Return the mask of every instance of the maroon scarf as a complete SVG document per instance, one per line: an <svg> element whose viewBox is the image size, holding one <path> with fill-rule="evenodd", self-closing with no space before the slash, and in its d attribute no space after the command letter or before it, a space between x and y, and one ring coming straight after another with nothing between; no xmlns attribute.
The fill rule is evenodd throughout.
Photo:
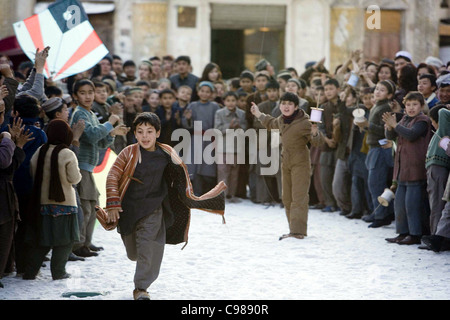
<svg viewBox="0 0 450 320"><path fill-rule="evenodd" d="M289 116L284 116L283 114L283 120L285 124L290 124L297 116L300 110L301 109L296 109L293 114Z"/></svg>

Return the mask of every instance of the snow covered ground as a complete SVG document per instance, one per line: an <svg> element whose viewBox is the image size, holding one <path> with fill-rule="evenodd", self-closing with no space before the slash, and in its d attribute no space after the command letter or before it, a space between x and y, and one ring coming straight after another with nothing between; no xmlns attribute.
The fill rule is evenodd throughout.
<svg viewBox="0 0 450 320"><path fill-rule="evenodd" d="M224 225L220 216L200 211L192 210L189 244L181 251L182 245L167 245L160 276L149 290L152 300L307 300L311 299L328 300L406 300L419 299L450 300L450 252L437 253L418 249L418 245L404 246L387 243L384 238L396 236L394 224L376 229L368 229L368 224L360 220L349 220L336 213L323 213L318 210L310 210L308 237L302 240L290 238L281 241L277 238L288 231L284 210L278 207L266 207L246 201L239 204L227 204ZM88 258L84 261L68 262L67 271L72 275L71 279L55 281L51 279L48 261L35 281L27 281L10 274L1 280L6 288L0 289L0 300L66 300L88 299L93 300L132 300L133 280L135 263L128 260L119 235L116 231L105 231L99 225L94 234L94 243L105 248L97 257ZM65 292L102 292L103 295L88 298L62 297Z"/></svg>

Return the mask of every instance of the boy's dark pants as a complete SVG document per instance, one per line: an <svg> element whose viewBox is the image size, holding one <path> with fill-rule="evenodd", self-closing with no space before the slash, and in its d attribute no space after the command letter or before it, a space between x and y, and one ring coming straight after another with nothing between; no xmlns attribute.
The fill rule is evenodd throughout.
<svg viewBox="0 0 450 320"><path fill-rule="evenodd" d="M0 279L4 273L8 263L8 259L14 259L12 253L14 233L15 219L12 219L6 223L0 224Z"/></svg>
<svg viewBox="0 0 450 320"><path fill-rule="evenodd" d="M430 212L430 229L432 235L436 234L437 227L446 203L442 198L444 194L445 189L449 173L448 169L442 166L436 165L430 165L427 169L427 191L429 196Z"/></svg>
<svg viewBox="0 0 450 320"><path fill-rule="evenodd" d="M163 256L166 238L166 233L162 209L160 208L149 215L139 220L135 228L134 232L128 235L122 235L122 240L125 246L128 258L133 261L136 261L136 267L134 279L135 288L146 290L158 277Z"/></svg>
<svg viewBox="0 0 450 320"><path fill-rule="evenodd" d="M52 250L52 254L50 263L51 267L51 272L53 279L62 277L66 272L65 267L66 265L73 246L73 242L71 242L66 245L50 247L44 246L38 246L34 248L30 254L29 261L28 266L27 264L25 275L28 276L36 276L40 269L46 255Z"/></svg>
<svg viewBox="0 0 450 320"><path fill-rule="evenodd" d="M335 169L336 161L335 151L322 151L320 157L320 177L323 194L324 200L326 206L336 207L336 201L334 197L333 192L332 186Z"/></svg>
<svg viewBox="0 0 450 320"><path fill-rule="evenodd" d="M81 225L80 241L74 244L74 249L77 249L83 246L87 246L88 247L92 244L92 240L95 227L96 219L96 214L95 207L98 202L98 198L99 194L97 189L95 183L92 173L84 170L79 170L82 176L82 180L80 182L77 187L79 193L80 203L83 214L83 219Z"/></svg>

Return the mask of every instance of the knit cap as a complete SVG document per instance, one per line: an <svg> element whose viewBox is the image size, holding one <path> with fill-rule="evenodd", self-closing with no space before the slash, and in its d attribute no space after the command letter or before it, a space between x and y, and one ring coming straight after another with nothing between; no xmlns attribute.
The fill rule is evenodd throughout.
<svg viewBox="0 0 450 320"><path fill-rule="evenodd" d="M65 103L61 98L57 97L52 97L42 104L42 106L43 110L47 113L55 110L59 108Z"/></svg>
<svg viewBox="0 0 450 320"><path fill-rule="evenodd" d="M269 63L266 59L262 59L260 60L255 64L255 68L257 71L261 71L266 69L266 68L269 64Z"/></svg>
<svg viewBox="0 0 450 320"><path fill-rule="evenodd" d="M208 81L203 81L199 83L198 87L199 89L204 86L208 86L212 91L215 91L215 88L212 82Z"/></svg>
<svg viewBox="0 0 450 320"><path fill-rule="evenodd" d="M254 81L254 76L252 72L248 70L244 70L240 75L241 80L243 78L247 78L251 80L252 81Z"/></svg>

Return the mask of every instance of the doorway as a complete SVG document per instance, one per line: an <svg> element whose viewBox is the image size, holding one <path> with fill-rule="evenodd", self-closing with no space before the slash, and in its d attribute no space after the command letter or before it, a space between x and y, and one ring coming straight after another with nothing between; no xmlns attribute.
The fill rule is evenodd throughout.
<svg viewBox="0 0 450 320"><path fill-rule="evenodd" d="M269 30L262 31L255 29L231 30L233 29L213 29L211 33L211 61L216 63L220 66L224 79L228 79L234 77L238 77L241 72L246 69L250 70L254 72L254 65L262 58L268 60L274 67L276 71L284 68L284 30Z"/></svg>
<svg viewBox="0 0 450 320"><path fill-rule="evenodd" d="M216 63L220 66L224 79L229 79L233 77L238 77L243 70L247 69L254 72L254 65L262 58L267 59L274 67L277 71L284 68L285 57L285 39L286 7L273 5L239 5L211 4L211 61Z"/></svg>

